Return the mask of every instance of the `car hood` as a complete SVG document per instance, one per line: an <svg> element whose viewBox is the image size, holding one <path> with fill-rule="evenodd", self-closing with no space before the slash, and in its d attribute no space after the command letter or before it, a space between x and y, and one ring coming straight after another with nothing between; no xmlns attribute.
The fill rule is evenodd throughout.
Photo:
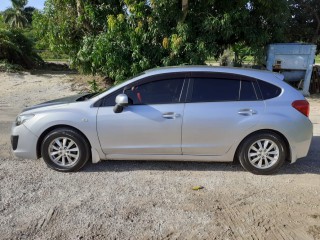
<svg viewBox="0 0 320 240"><path fill-rule="evenodd" d="M84 94L79 94L71 96L53 100L42 103L32 106L26 108L21 112L23 112L40 108L45 107L58 105L71 103L76 102L84 101L88 99L95 94L93 93L82 93Z"/></svg>

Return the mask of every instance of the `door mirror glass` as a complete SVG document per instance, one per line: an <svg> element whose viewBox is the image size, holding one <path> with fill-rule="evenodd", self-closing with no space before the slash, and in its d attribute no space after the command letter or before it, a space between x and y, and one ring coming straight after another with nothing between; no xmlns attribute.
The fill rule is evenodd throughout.
<svg viewBox="0 0 320 240"><path fill-rule="evenodd" d="M122 112L124 107L117 104L116 104L113 109L114 113L121 113Z"/></svg>

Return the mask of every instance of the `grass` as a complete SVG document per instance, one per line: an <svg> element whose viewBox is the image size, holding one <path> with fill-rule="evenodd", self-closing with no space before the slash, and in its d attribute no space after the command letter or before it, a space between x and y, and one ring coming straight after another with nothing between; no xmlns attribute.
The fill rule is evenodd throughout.
<svg viewBox="0 0 320 240"><path fill-rule="evenodd" d="M49 62L68 62L68 56L66 54L62 54L55 52L51 51L47 49L48 50L38 50L37 52L44 61Z"/></svg>
<svg viewBox="0 0 320 240"><path fill-rule="evenodd" d="M46 59L42 59L46 62L58 62L65 63L69 62L69 59L63 59L49 58L44 58Z"/></svg>

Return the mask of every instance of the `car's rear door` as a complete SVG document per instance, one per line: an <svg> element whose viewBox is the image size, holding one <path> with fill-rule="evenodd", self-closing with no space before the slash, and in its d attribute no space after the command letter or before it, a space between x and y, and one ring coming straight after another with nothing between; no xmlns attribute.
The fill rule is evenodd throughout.
<svg viewBox="0 0 320 240"><path fill-rule="evenodd" d="M259 116L264 110L264 103L261 99L256 81L255 79L250 79L246 77L232 74L204 73L192 73L190 81L190 87L187 102L185 106L182 130L182 148L183 154L190 155L221 155L225 154L239 137L249 133L251 128L259 122Z"/></svg>
<svg viewBox="0 0 320 240"><path fill-rule="evenodd" d="M112 104L110 104L110 99L107 99L105 105L99 108L97 116L97 130L102 149L105 154L181 154L181 130L185 97L184 90L186 85L185 74L167 74L159 76L155 76L151 79L143 79L137 83L130 86L125 87L124 93L128 95L132 102L129 106L124 108L123 113L113 113L114 100L117 94L110 95Z"/></svg>

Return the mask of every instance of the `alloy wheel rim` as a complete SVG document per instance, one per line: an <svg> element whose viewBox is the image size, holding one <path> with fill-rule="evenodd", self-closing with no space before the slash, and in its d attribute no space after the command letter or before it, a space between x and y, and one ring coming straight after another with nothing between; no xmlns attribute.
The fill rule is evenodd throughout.
<svg viewBox="0 0 320 240"><path fill-rule="evenodd" d="M280 156L279 149L278 145L273 141L269 139L260 139L252 144L249 149L248 154L249 162L256 168L261 169L265 169L269 168L275 164L279 159Z"/></svg>
<svg viewBox="0 0 320 240"><path fill-rule="evenodd" d="M80 153L80 151L78 145L71 139L67 137L60 137L55 139L49 144L49 146L48 151L50 159L56 164L60 166L66 167L74 165L79 159Z"/></svg>

